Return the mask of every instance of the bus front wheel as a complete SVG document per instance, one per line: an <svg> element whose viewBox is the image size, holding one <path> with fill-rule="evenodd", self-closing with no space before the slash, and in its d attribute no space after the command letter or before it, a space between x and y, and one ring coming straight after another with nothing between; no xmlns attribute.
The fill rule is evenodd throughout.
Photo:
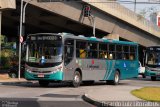
<svg viewBox="0 0 160 107"><path fill-rule="evenodd" d="M42 87L46 87L50 84L49 83L48 81L44 81L40 80L39 83L40 86Z"/></svg>
<svg viewBox="0 0 160 107"><path fill-rule="evenodd" d="M82 79L81 75L77 70L74 74L72 82L73 87L77 87L80 86Z"/></svg>
<svg viewBox="0 0 160 107"><path fill-rule="evenodd" d="M156 81L156 76L151 76L151 80L154 81Z"/></svg>

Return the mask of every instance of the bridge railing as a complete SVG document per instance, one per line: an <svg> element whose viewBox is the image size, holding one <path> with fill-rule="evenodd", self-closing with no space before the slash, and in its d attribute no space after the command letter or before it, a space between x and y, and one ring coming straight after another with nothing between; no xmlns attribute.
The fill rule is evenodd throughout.
<svg viewBox="0 0 160 107"><path fill-rule="evenodd" d="M100 9L100 10L112 15L113 16L114 16L128 23L141 29L158 37L159 39L160 37L160 28L156 25L155 25L150 21L146 19L142 16L138 14L135 13L127 8L126 8L118 3L117 2L113 2L105 0L84 0L82 1L86 2L91 5L99 9Z"/></svg>

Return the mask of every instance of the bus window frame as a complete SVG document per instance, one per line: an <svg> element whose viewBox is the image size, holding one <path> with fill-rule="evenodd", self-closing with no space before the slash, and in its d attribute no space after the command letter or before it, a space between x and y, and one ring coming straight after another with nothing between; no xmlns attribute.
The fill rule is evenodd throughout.
<svg viewBox="0 0 160 107"><path fill-rule="evenodd" d="M116 43L108 43L108 59L111 60L116 60ZM111 46L109 45L114 45L114 50L110 50Z"/></svg>
<svg viewBox="0 0 160 107"><path fill-rule="evenodd" d="M75 41L74 43L75 39L71 38L67 38L65 39L64 40L64 48L63 46L64 50L63 48L64 52L63 54L64 58L64 64L67 65L74 59L75 51L74 53L75 49L74 50ZM70 47L73 49L72 56L73 57L69 57L68 58L67 53L65 49L66 49L67 46L67 50L69 46ZM66 41L68 41L69 40L73 40L73 44L72 45L68 45L68 43L66 46ZM65 61L70 60L67 62Z"/></svg>
<svg viewBox="0 0 160 107"><path fill-rule="evenodd" d="M99 59L108 59L108 44L110 43L102 42L97 43L99 44L99 47L98 46L99 52L98 51L99 54ZM102 45L106 46L106 48L102 48L104 49L100 48L101 44ZM101 56L102 54L102 58Z"/></svg>

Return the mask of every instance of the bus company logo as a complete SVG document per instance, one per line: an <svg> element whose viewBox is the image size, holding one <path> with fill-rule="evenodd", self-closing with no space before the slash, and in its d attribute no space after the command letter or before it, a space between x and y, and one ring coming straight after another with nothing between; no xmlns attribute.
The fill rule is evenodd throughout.
<svg viewBox="0 0 160 107"><path fill-rule="evenodd" d="M127 67L125 61L123 66L124 66L125 69Z"/></svg>
<svg viewBox="0 0 160 107"><path fill-rule="evenodd" d="M96 68L101 68L97 65L89 65L88 67L93 69Z"/></svg>
<svg viewBox="0 0 160 107"><path fill-rule="evenodd" d="M93 58L91 62L93 66L94 62L95 63Z"/></svg>

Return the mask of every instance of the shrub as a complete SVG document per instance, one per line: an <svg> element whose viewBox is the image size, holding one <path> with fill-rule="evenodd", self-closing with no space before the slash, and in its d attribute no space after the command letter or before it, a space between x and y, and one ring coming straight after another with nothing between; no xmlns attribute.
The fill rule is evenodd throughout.
<svg viewBox="0 0 160 107"><path fill-rule="evenodd" d="M14 55L14 51L12 51L11 49L4 49L1 51L1 56L0 57L1 57L1 67L0 67L1 69L7 69L15 63L15 61L17 61L17 60L15 60L17 57L15 57L15 55ZM14 60L15 60L15 61Z"/></svg>

